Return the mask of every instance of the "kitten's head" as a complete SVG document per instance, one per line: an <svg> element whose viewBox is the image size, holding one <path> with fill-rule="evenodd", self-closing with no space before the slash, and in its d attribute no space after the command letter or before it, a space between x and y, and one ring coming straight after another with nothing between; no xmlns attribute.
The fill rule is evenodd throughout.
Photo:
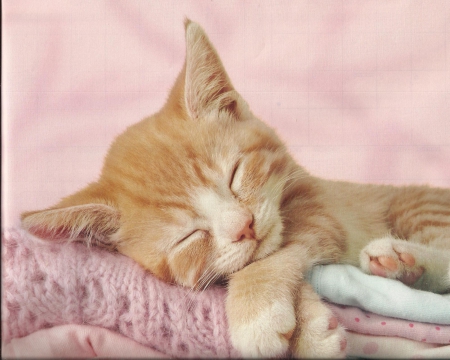
<svg viewBox="0 0 450 360"><path fill-rule="evenodd" d="M294 171L298 169L275 134L251 113L243 99L234 89L217 54L200 26L186 20L186 61L166 103L160 112L129 128L114 141L106 158L100 179L49 209L22 214L22 223L25 229L40 238L49 240L66 239L82 240L115 249L132 258L164 280L200 289L219 277L232 273L278 249L282 243L283 220L281 210L284 190Z"/></svg>

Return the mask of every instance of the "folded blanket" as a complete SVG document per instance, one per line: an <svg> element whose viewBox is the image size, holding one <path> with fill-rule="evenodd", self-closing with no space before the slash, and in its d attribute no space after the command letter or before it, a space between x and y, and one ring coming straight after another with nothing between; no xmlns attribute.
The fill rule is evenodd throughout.
<svg viewBox="0 0 450 360"><path fill-rule="evenodd" d="M357 333L369 335L379 336L400 337L424 343L441 344L450 345L450 326L424 323L414 321L392 318L364 311L355 307L350 307L328 303L328 305L337 317L339 322L348 330Z"/></svg>
<svg viewBox="0 0 450 360"><path fill-rule="evenodd" d="M108 358L156 358L158 359L167 358L167 356L148 347L142 345L116 332L97 326L77 325L66 325L56 326L49 329L42 329L22 338L14 339L9 343L2 347L2 358L30 358L34 359L41 358L91 358L95 357Z"/></svg>
<svg viewBox="0 0 450 360"><path fill-rule="evenodd" d="M399 281L366 274L356 267L348 265L327 265L325 266L316 266L313 271L309 273L308 279L318 294L334 303L358 307L374 313L391 317L438 324L450 325L450 294L442 295L410 288Z"/></svg>
<svg viewBox="0 0 450 360"><path fill-rule="evenodd" d="M365 335L348 331L347 334L348 352L352 358L370 359L368 358L379 359L385 358L390 359L397 359L401 358L408 359L414 358L419 359L423 358L440 359L450 359L450 345L444 346L420 342L402 338L387 336L379 336Z"/></svg>

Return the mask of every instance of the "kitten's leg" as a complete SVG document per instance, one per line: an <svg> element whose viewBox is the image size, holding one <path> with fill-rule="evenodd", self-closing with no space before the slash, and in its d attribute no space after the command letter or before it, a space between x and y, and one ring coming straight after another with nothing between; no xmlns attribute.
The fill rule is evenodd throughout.
<svg viewBox="0 0 450 360"><path fill-rule="evenodd" d="M226 307L232 343L241 353L244 358L261 357L277 357L287 355L289 347L289 340L295 328L296 324L294 295L301 278L302 270L299 266L300 260L295 263L291 257L284 251L280 251L266 258L250 264L241 270L233 274L229 280ZM286 269L293 269L287 272Z"/></svg>
<svg viewBox="0 0 450 360"><path fill-rule="evenodd" d="M323 304L319 297L314 291L310 284L304 282L299 291L299 295L296 312L298 325L291 340L291 347L294 357L309 358L329 358L333 357L344 358L347 343L345 337L345 331L343 327L338 324L338 321L329 308Z"/></svg>
<svg viewBox="0 0 450 360"><path fill-rule="evenodd" d="M232 275L229 282L226 306L232 343L242 353L243 357L276 357L289 355L290 339L299 326L303 327L295 337L304 341L294 351L294 356L303 357L302 350L307 354L312 353L311 347L322 343L321 347L315 348L315 355L321 357L333 357L342 356L340 331L328 308L321 304L319 298L310 287L300 293L301 302L296 312L299 288L304 286L303 275L311 266L310 254L303 246L292 243L269 256L252 263ZM340 333L327 339L322 338L325 330L330 335L335 332Z"/></svg>
<svg viewBox="0 0 450 360"><path fill-rule="evenodd" d="M425 187L405 187L397 190L390 203L386 213L386 218L393 237L407 241L390 238L381 239L377 242L371 242L361 253L361 266L366 271L378 275L398 279L417 288L439 292L443 292L450 289L446 280L450 259L450 189L431 188Z"/></svg>
<svg viewBox="0 0 450 360"><path fill-rule="evenodd" d="M439 248L450 250L450 189L444 189L424 187L407 187L398 190L391 202L388 210L386 214L388 223L393 235L398 238Z"/></svg>
<svg viewBox="0 0 450 360"><path fill-rule="evenodd" d="M448 279L448 274L450 262L450 251L408 241L396 239L388 236L383 238L371 241L361 252L360 257L361 268L367 273L399 280L406 284L423 290L427 290L437 292L445 292L450 290Z"/></svg>

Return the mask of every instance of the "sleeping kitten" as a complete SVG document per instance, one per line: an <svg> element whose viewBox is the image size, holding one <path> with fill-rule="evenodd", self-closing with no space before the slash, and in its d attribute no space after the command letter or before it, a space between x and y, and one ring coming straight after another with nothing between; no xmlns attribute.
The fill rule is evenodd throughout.
<svg viewBox="0 0 450 360"><path fill-rule="evenodd" d="M69 239L80 240L114 249L132 258L161 279L196 289L203 289L220 278L228 278L228 294L226 305L232 342L246 357L260 356L269 357L291 354L295 357L345 357L345 332L305 279L303 274L315 264L342 263L353 264L372 274L397 279L416 288L438 292L449 291L450 235L450 190L424 187L402 187L366 185L329 181L313 177L294 161L275 132L254 116L243 99L233 87L214 48L199 25L186 19L186 61L166 103L160 111L129 128L115 140L108 153L99 179L51 208L22 214L22 226L35 236L48 240Z"/></svg>

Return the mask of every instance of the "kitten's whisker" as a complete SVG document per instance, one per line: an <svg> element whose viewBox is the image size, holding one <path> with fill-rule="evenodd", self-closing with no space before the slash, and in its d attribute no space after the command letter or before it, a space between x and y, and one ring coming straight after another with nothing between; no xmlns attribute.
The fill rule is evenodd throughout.
<svg viewBox="0 0 450 360"><path fill-rule="evenodd" d="M195 296L194 293L195 293L197 289L201 289L204 283L209 277L213 272L211 268L213 264L210 264L203 272L201 276L199 277L195 283L189 290L184 297L183 299L185 302L187 297L187 307L188 309L193 305L195 300Z"/></svg>
<svg viewBox="0 0 450 360"><path fill-rule="evenodd" d="M187 307L189 308L194 302L194 297L189 296L193 294L199 286L198 285L207 274L212 265L211 263L204 271L200 277L199 277L195 283L189 290L184 297L183 300L187 300L185 299L188 298Z"/></svg>
<svg viewBox="0 0 450 360"><path fill-rule="evenodd" d="M203 272L201 276L199 278L194 285L195 290L196 289L203 289L205 285L205 283L207 287L212 278L214 278L216 275L213 268L213 263L211 263Z"/></svg>
<svg viewBox="0 0 450 360"><path fill-rule="evenodd" d="M195 287L207 276L212 270L213 263L210 263L203 272L202 274L197 280L194 286Z"/></svg>
<svg viewBox="0 0 450 360"><path fill-rule="evenodd" d="M220 274L215 273L217 274L212 274L211 278L210 279L206 284L206 285L203 286L202 292L203 292L208 288L210 284L214 283L220 276Z"/></svg>
<svg viewBox="0 0 450 360"><path fill-rule="evenodd" d="M214 278L217 275L212 271L211 270L208 274L208 276L204 278L201 284L199 285L199 289L203 289L204 290L206 284L206 288L213 277Z"/></svg>

